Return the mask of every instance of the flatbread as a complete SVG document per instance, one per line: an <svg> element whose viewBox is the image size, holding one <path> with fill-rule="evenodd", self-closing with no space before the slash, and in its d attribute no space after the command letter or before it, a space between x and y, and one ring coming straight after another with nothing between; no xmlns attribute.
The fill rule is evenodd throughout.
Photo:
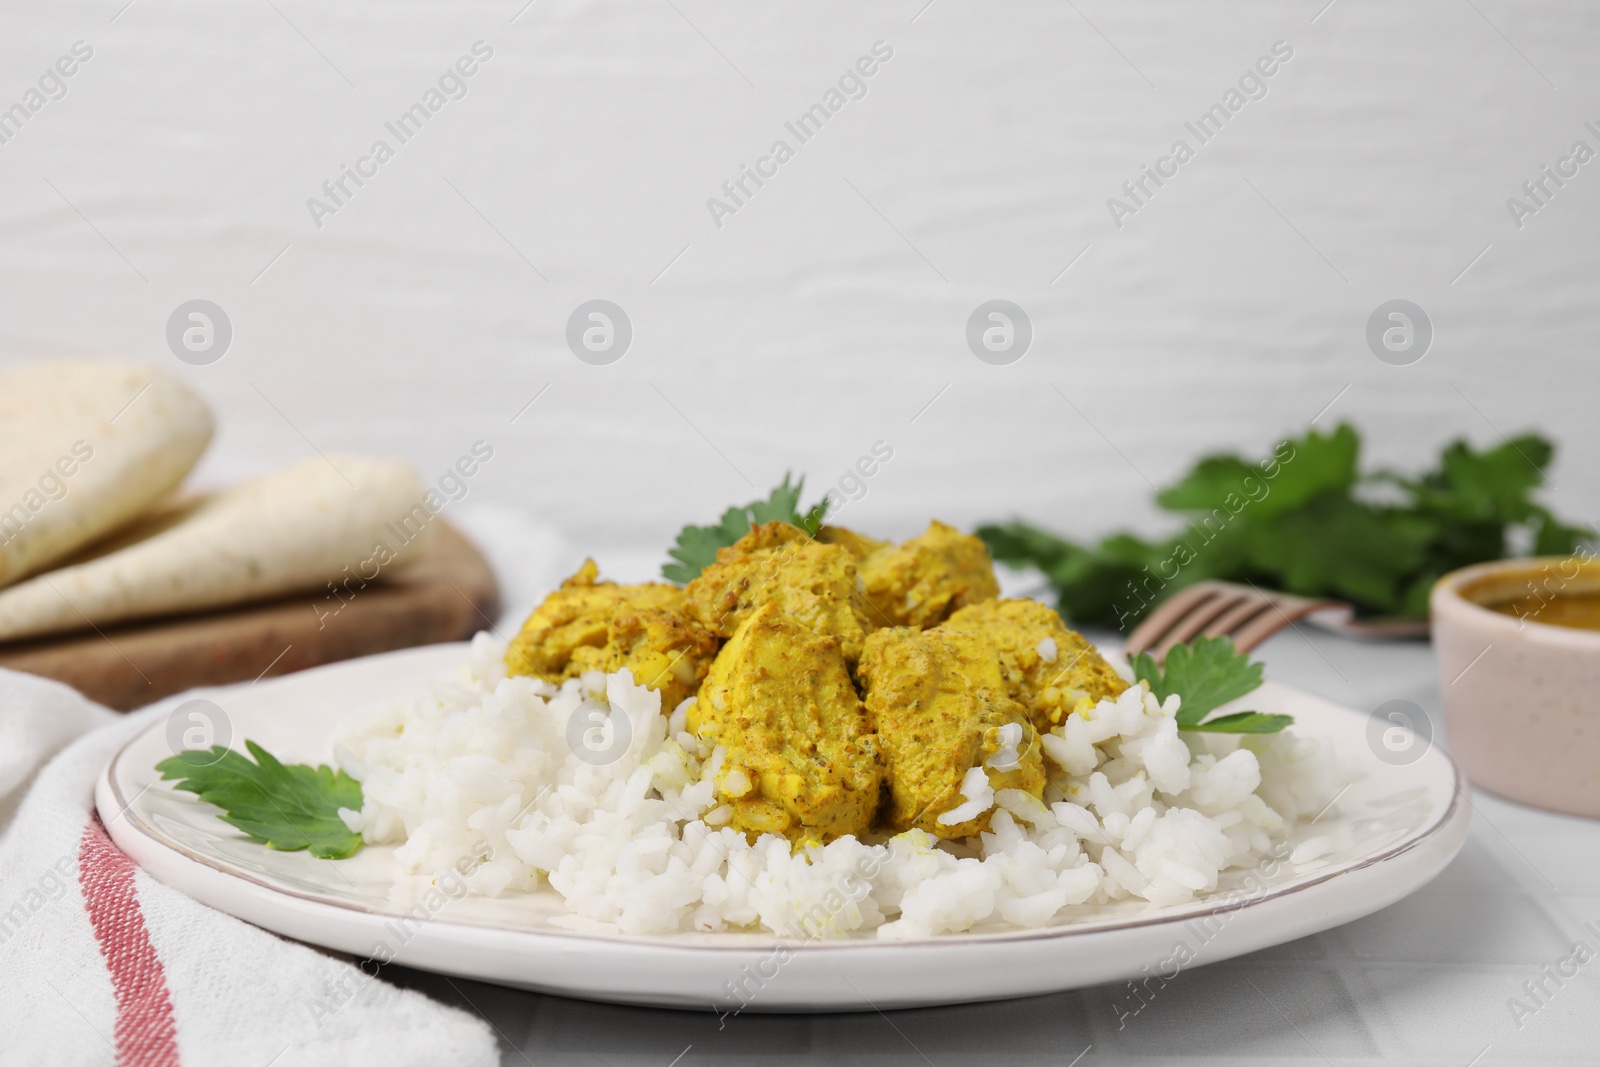
<svg viewBox="0 0 1600 1067"><path fill-rule="evenodd" d="M421 557L433 540L436 528L425 491L412 468L403 463L334 455L310 459L282 472L150 516L147 537L138 527L103 552L0 591L0 641L96 627L127 620L203 610L302 592L309 593L307 611L333 611L376 578Z"/></svg>
<svg viewBox="0 0 1600 1067"><path fill-rule="evenodd" d="M212 438L215 423L206 402L178 380L151 367L111 360L65 360L0 371L0 587L47 568L92 541L129 522L178 485L193 467Z"/></svg>

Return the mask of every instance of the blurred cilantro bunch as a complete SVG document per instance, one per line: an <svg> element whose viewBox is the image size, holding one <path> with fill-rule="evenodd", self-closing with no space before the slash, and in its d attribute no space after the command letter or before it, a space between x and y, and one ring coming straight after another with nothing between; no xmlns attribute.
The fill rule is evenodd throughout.
<svg viewBox="0 0 1600 1067"><path fill-rule="evenodd" d="M1179 482L1157 493L1157 503L1189 520L1185 530L1165 540L1149 541L1118 532L1093 546L1077 544L1021 521L979 528L996 561L1038 568L1057 590L1062 615L1079 623L1126 628L1158 600L1205 578L1247 582L1306 596L1339 598L1351 602L1362 616L1426 617L1430 587L1439 576L1458 567L1508 556L1514 544L1538 555L1570 554L1593 531L1565 523L1531 498L1555 452L1550 442L1535 434L1524 435L1482 452L1459 440L1445 448L1435 469L1414 478L1388 471L1359 472L1360 436L1352 426L1343 423L1330 433L1311 432L1280 444L1270 459L1255 463L1231 454L1203 457Z"/></svg>

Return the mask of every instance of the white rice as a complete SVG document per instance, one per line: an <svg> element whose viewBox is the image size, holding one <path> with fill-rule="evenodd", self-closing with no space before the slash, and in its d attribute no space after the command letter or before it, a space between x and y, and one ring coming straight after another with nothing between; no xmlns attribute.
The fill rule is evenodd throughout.
<svg viewBox="0 0 1600 1067"><path fill-rule="evenodd" d="M341 765L364 784L363 810L341 815L371 843L392 843L406 873L438 877L475 852L489 856L465 877L471 892L491 896L551 888L564 899L569 916L555 921L574 928L613 928L627 934L763 929L798 937L841 937L870 930L884 940L920 938L974 928L1034 927L1051 922L1070 906L1133 899L1174 906L1216 889L1222 871L1255 866L1300 818L1314 817L1336 796L1340 784L1330 743L1283 733L1245 737L1177 732L1177 697L1160 704L1142 685L1067 720L1041 739L1051 779L1043 802L1018 789L992 790L983 767L970 770L962 784L963 803L943 820L950 826L993 809L990 832L964 842L940 842L917 829L870 845L850 837L795 852L781 836L764 835L753 844L727 825L731 814L712 794L726 754L685 732L687 702L663 717L657 693L634 684L628 673L589 675L561 686L504 674L502 643L480 633L456 679L432 685L424 695L369 715L344 735L336 752ZM1016 739L1007 736L995 757L1015 761Z"/></svg>

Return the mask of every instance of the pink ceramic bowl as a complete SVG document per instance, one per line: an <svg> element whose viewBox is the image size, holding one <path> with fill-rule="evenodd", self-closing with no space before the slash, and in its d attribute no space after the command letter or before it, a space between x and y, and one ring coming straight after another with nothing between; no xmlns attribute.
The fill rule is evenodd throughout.
<svg viewBox="0 0 1600 1067"><path fill-rule="evenodd" d="M1454 571L1440 579L1431 593L1432 635L1440 670L1440 682L1450 750L1474 783L1506 797L1551 810L1600 818L1600 632L1553 625L1497 612L1486 607L1534 594L1547 597L1600 591L1600 562L1567 557L1495 561Z"/></svg>

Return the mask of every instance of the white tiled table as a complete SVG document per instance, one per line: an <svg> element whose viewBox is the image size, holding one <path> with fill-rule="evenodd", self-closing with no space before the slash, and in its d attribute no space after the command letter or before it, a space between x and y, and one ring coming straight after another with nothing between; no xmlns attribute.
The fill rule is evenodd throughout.
<svg viewBox="0 0 1600 1067"><path fill-rule="evenodd" d="M1008 1002L898 1012L794 1016L744 1014L721 1025L715 1015L590 1004L395 969L389 977L484 1014L500 1030L505 1063L687 1066L706 1063L1040 1064L1089 1066L1204 1061L1255 1065L1396 1062L1461 1067L1473 1064L1600 1064L1600 954L1558 987L1546 978L1545 1005L1516 1021L1508 1002L1515 996L1534 1006L1522 987L1571 953L1577 940L1600 953L1600 940L1582 924L1600 925L1600 822L1543 813L1475 791L1473 827L1461 855L1438 879L1408 899L1359 922L1255 954L1185 972L1120 1029L1114 1004L1125 989L1109 986ZM1278 636L1261 650L1271 676L1368 711L1391 699L1413 700L1440 726L1438 683L1427 643L1367 644L1306 629Z"/></svg>

